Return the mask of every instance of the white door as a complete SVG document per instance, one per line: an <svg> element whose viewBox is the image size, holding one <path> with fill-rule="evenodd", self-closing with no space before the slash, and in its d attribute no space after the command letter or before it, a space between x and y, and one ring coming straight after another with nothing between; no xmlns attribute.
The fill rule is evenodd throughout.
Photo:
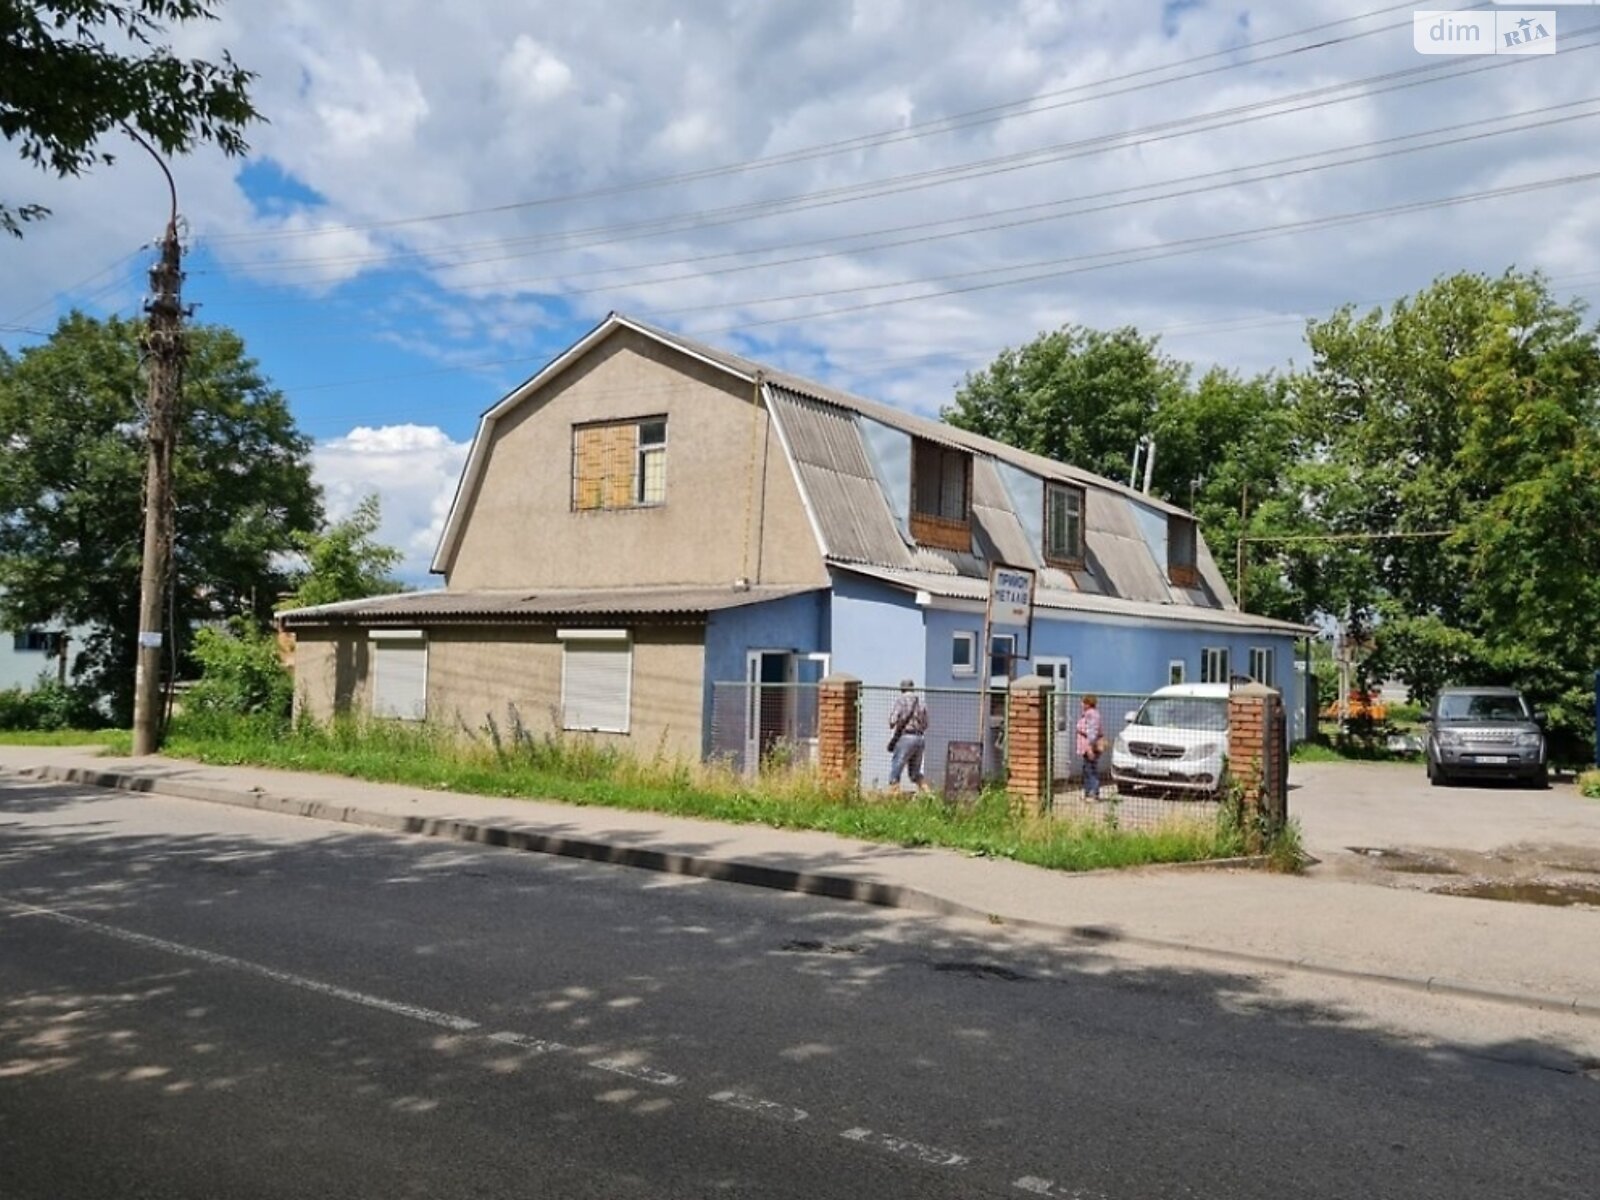
<svg viewBox="0 0 1600 1200"><path fill-rule="evenodd" d="M794 694L797 671L796 656L789 650L752 650L747 653L747 676L744 763L746 772L753 774L758 770L763 759L779 741L793 737Z"/></svg>
<svg viewBox="0 0 1600 1200"><path fill-rule="evenodd" d="M1075 714L1071 712L1071 659L1067 657L1041 657L1035 659L1035 674L1052 682L1052 719L1054 727L1051 759L1054 779L1066 779L1075 774Z"/></svg>

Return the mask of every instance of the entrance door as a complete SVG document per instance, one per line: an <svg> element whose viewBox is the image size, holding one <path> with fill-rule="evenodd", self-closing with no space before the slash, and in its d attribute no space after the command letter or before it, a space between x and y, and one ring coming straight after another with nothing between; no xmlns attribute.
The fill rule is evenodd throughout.
<svg viewBox="0 0 1600 1200"><path fill-rule="evenodd" d="M778 742L793 736L794 695L797 670L796 654L787 650L752 650L747 653L747 684L744 765L747 772L754 773Z"/></svg>
<svg viewBox="0 0 1600 1200"><path fill-rule="evenodd" d="M1067 657L1040 657L1035 660L1035 674L1052 682L1051 698L1053 733L1051 760L1053 778L1060 780L1072 777L1077 771L1075 727L1075 714L1070 711L1071 675L1071 659Z"/></svg>

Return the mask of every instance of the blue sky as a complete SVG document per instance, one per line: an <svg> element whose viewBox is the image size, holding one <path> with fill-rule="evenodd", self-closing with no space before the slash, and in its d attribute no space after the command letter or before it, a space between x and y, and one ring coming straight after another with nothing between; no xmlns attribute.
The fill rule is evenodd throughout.
<svg viewBox="0 0 1600 1200"><path fill-rule="evenodd" d="M375 488L413 583L423 574L478 415L615 307L905 407L932 413L999 350L1066 322L1138 326L1199 368L1278 369L1298 357L1304 320L1343 302L1384 303L1451 271L1542 267L1568 296L1600 292L1600 211L1592 182L1558 182L1591 171L1600 107L1594 9L1558 8L1559 54L1538 59L1421 57L1412 48L1410 5L1012 0L867 0L542 3L289 0L224 5L219 20L178 35L179 52L213 56L224 47L260 75L254 96L266 116L242 162L205 150L174 164L189 235L186 295L204 320L235 326L317 443L316 466L336 516ZM158 171L131 148L111 167L59 183L11 159L0 160L0 194L55 210L21 242L1 245L0 345L33 345L67 307L134 314L166 200ZM1394 209L1333 226L1318 221Z"/></svg>

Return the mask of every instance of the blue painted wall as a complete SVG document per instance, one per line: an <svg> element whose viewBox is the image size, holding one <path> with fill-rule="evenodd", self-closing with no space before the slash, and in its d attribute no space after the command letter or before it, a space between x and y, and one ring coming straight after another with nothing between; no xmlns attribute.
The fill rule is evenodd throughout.
<svg viewBox="0 0 1600 1200"><path fill-rule="evenodd" d="M804 654L830 651L830 613L829 594L825 589L769 602L708 613L705 641L703 716L703 749L709 748L713 725L713 701L716 683L744 681L746 672L746 655L751 649L787 649Z"/></svg>
<svg viewBox="0 0 1600 1200"><path fill-rule="evenodd" d="M837 572L832 595L831 628L834 671L852 674L868 685L890 685L909 677L922 684L926 662L925 615L910 593L843 572Z"/></svg>

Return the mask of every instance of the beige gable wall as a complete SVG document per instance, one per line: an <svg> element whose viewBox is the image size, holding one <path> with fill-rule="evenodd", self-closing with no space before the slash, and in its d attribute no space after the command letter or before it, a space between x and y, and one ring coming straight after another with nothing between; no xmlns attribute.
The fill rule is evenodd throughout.
<svg viewBox="0 0 1600 1200"><path fill-rule="evenodd" d="M511 706L535 737L559 729L562 677L562 647L552 627L435 627L427 635L427 719L451 730L482 730L491 715L508 743L511 737ZM634 626L630 733L575 735L618 746L647 759L659 752L698 761L701 753L704 651L704 626ZM296 654L297 710L322 721L340 711L363 717L370 714L370 659L366 631L305 630L298 635Z"/></svg>
<svg viewBox="0 0 1600 1200"><path fill-rule="evenodd" d="M496 421L477 492L463 498L461 532L446 580L451 589L729 584L740 577L752 582L827 585L826 570L769 413L752 407L753 388L687 355L627 329L619 329L542 389ZM571 511L572 430L575 423L666 416L667 422L666 502L659 507L579 512Z"/></svg>

